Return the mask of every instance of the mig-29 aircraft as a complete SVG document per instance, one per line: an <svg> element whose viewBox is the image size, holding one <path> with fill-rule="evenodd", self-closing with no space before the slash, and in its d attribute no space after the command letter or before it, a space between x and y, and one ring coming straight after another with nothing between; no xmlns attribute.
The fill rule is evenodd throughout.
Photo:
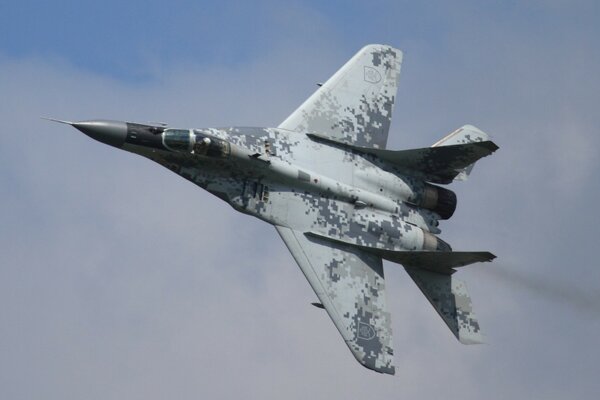
<svg viewBox="0 0 600 400"><path fill-rule="evenodd" d="M237 127L190 129L173 128L160 124L143 124L104 120L74 122L53 120L69 124L98 141L148 158L171 170L230 204L236 210L273 224L320 300L313 305L325 309L356 359L365 367L383 373L394 374L391 320L386 305L383 259L401 264L460 342L466 344L482 343L482 334L464 283L454 277L455 268L496 258L492 253L453 251L449 244L437 237L439 220L451 218L456 206L455 193L441 186L467 178L477 160L489 155L498 148L485 133L470 124L461 127L427 148L387 151L386 146L402 61L402 52L386 45L368 45L361 50L276 128Z"/></svg>

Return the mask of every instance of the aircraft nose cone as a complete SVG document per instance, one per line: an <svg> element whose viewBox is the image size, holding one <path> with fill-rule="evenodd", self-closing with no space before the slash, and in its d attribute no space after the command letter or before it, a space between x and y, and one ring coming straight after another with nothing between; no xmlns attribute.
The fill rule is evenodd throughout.
<svg viewBox="0 0 600 400"><path fill-rule="evenodd" d="M92 120L88 121L74 122L71 125L88 136L103 143L119 148L124 144L127 134L127 124L121 121L101 120Z"/></svg>

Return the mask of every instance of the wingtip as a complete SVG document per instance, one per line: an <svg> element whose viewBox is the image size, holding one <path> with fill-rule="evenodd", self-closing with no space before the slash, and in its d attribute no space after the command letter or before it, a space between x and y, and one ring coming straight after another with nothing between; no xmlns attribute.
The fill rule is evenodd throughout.
<svg viewBox="0 0 600 400"><path fill-rule="evenodd" d="M476 142L474 143L478 143L484 147L489 151L490 151L490 154L495 152L495 151L499 149L499 147L496 143L491 140L487 140L487 141L480 142Z"/></svg>
<svg viewBox="0 0 600 400"><path fill-rule="evenodd" d="M481 334L480 337L468 338L460 338L458 339L461 344L466 345L482 345L487 344L484 337Z"/></svg>
<svg viewBox="0 0 600 400"><path fill-rule="evenodd" d="M455 335L460 343L464 345L480 345L487 344L486 337L481 331L475 332L470 331L466 330L459 330Z"/></svg>
<svg viewBox="0 0 600 400"><path fill-rule="evenodd" d="M74 122L63 120L47 117L40 117L41 119L50 121L64 124L73 125L74 123Z"/></svg>

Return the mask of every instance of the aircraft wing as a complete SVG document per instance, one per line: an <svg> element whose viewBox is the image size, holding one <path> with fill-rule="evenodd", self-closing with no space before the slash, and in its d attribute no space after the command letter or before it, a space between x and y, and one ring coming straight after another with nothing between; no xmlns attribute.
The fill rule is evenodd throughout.
<svg viewBox="0 0 600 400"><path fill-rule="evenodd" d="M392 47L383 45L368 45L362 49L284 121L280 124L278 128L305 133L317 133L338 141L364 147L385 148L398 84L403 52Z"/></svg>
<svg viewBox="0 0 600 400"><path fill-rule="evenodd" d="M333 243L317 237L308 237L302 232L279 226L275 227L312 287L314 291L355 357L363 366L381 373L394 374L391 319L386 307L384 274L381 257L338 243Z"/></svg>

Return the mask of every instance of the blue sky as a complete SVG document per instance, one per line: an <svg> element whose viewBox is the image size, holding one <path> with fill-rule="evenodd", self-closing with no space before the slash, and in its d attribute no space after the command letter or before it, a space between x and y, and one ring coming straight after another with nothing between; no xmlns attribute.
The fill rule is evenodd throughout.
<svg viewBox="0 0 600 400"><path fill-rule="evenodd" d="M598 6L582 4L574 7L549 6L542 2L485 2L464 2L451 6L444 2L428 2L424 3L376 1L362 3L309 1L305 2L247 1L202 2L194 1L131 1L125 2L65 1L57 3L22 1L2 4L0 20L0 49L6 57L54 57L64 59L80 68L126 80L133 80L157 77L145 63L150 62L169 69L180 63L238 66L257 58L265 57L277 46L307 46L317 36L326 41L335 41L342 51L351 51L362 43L398 41L398 46L416 42L420 48L437 52L446 50L448 42L475 26L509 24L514 31L527 29L528 34L541 35L550 39L574 28L581 30L592 28ZM475 42L483 40L488 32L482 30L464 40ZM471 16L472 20L466 23L463 19Z"/></svg>
<svg viewBox="0 0 600 400"><path fill-rule="evenodd" d="M600 94L600 5L592 1L468 2L421 2L373 1L351 6L342 2L66 2L54 3L21 1L0 4L0 113L4 137L0 157L0 397L13 399L128 398L312 398L382 397L431 398L589 398L600 391L596 365L600 355L600 279L596 251L599 200ZM385 269L395 337L397 378L378 376L357 365L327 317L309 305L315 296L272 228L232 210L222 202L147 160L96 143L75 131L39 119L43 114L68 119L109 118L139 121L165 121L177 126L276 125L363 45L376 42L394 45L405 53L389 144L391 148L424 147L467 122L491 134L501 150L478 164L468 182L451 186L460 200L454 217L442 225L442 238L458 249L490 250L499 256L495 263L462 269L489 344L477 347L459 346L401 267L386 262Z"/></svg>

